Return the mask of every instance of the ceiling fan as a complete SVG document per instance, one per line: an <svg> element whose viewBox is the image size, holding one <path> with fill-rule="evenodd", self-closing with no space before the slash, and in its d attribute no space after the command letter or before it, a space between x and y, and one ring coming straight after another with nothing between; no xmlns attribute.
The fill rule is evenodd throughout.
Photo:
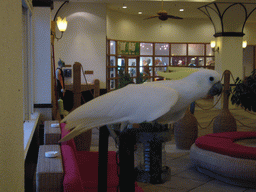
<svg viewBox="0 0 256 192"><path fill-rule="evenodd" d="M162 1L162 10L158 11L157 14L158 15L154 15L144 19L144 20L149 19L150 19L158 17L160 20L164 21L168 19L168 18L175 19L184 19L182 18L177 16L169 15L166 13L168 12L163 9L163 0Z"/></svg>

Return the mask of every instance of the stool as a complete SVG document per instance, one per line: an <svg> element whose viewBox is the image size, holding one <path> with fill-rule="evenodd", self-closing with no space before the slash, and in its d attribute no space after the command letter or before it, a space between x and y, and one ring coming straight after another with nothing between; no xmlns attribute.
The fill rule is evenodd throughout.
<svg viewBox="0 0 256 192"><path fill-rule="evenodd" d="M63 169L61 153L60 146L58 145L41 145L39 148L38 160L36 172L36 191L39 192L47 192L51 191L60 192L62 191L64 172ZM53 158L49 158L45 157L45 152L47 152L48 151L58 151L58 156Z"/></svg>
<svg viewBox="0 0 256 192"><path fill-rule="evenodd" d="M60 122L57 121L45 121L44 124L44 143L45 145L58 144L59 139L60 141L61 136L61 132L60 127L51 127L51 124L55 124Z"/></svg>

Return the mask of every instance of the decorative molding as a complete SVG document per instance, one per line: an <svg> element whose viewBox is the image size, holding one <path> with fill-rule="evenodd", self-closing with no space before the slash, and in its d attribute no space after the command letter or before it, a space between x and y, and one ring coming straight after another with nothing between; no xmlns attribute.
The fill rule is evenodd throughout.
<svg viewBox="0 0 256 192"><path fill-rule="evenodd" d="M34 108L51 108L54 106L51 104L34 104Z"/></svg>
<svg viewBox="0 0 256 192"><path fill-rule="evenodd" d="M243 30L246 22L250 16L254 11L256 8L256 3L243 3L223 2L215 2L199 7L198 9L208 16L212 23L214 27L215 32L214 36L216 37L223 36L235 36L240 37L244 36Z"/></svg>
<svg viewBox="0 0 256 192"><path fill-rule="evenodd" d="M221 33L215 33L214 36L215 37L227 36L234 37L243 37L245 34L241 32L223 32Z"/></svg>
<svg viewBox="0 0 256 192"><path fill-rule="evenodd" d="M32 0L32 1L33 6L36 7L51 7L52 9L53 5L53 0ZM30 1L31 1L31 0L28 0Z"/></svg>

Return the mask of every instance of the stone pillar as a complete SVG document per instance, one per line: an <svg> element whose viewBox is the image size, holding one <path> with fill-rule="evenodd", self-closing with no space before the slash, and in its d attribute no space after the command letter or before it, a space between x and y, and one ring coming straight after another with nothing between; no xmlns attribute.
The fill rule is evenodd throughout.
<svg viewBox="0 0 256 192"><path fill-rule="evenodd" d="M234 78L239 77L239 78L243 78L243 53L242 42L243 38L241 37L235 37L223 36L221 37L217 37L216 40L216 46L220 47L219 48L219 52L215 52L215 70L219 72L222 75L225 70L229 70L234 77ZM233 83L232 81L229 82Z"/></svg>
<svg viewBox="0 0 256 192"><path fill-rule="evenodd" d="M214 35L216 44L215 49L215 70L222 74L225 70L229 70L236 80L237 76L242 79L244 78L243 60L243 52L242 43L244 34L243 32L246 21L255 9L256 8L256 4L252 3L243 3L215 2L203 6L198 8L201 11L208 16L212 23L214 27L215 31ZM221 108L221 103L217 104L217 108ZM234 83L231 78L231 84ZM215 97L215 102L217 99Z"/></svg>
<svg viewBox="0 0 256 192"><path fill-rule="evenodd" d="M219 47L219 51L215 53L215 70L222 74L225 70L229 70L235 79L238 77L241 79L245 78L244 77L243 58L243 50L242 45L243 37L222 36L216 38L216 46ZM216 107L220 109L224 100L221 100L222 102L219 102ZM213 101L217 102L219 96L215 96ZM231 101L229 107L231 108L235 108L237 107L233 105L232 106ZM235 84L231 76L230 82L231 84ZM223 78L222 83L223 84L224 83L224 79Z"/></svg>

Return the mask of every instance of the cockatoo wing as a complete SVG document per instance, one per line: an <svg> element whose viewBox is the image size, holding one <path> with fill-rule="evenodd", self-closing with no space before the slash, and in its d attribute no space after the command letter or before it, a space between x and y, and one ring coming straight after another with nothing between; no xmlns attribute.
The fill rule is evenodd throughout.
<svg viewBox="0 0 256 192"><path fill-rule="evenodd" d="M123 88L115 91L110 92L106 94L96 98L78 108L65 117L62 121L67 123L67 128L70 129L75 128L68 135L61 140L61 142L68 140L92 128L110 124L127 122L130 123L135 123L150 122L155 120L166 113L175 105L178 100L179 94L174 89L163 86L153 86L142 84L130 84Z"/></svg>
<svg viewBox="0 0 256 192"><path fill-rule="evenodd" d="M201 70L196 68L180 67L169 67L168 66L167 71L171 71L169 72L165 72L157 71L157 73L158 75L167 79L176 80L181 79L188 76L193 73L199 71L197 70Z"/></svg>

